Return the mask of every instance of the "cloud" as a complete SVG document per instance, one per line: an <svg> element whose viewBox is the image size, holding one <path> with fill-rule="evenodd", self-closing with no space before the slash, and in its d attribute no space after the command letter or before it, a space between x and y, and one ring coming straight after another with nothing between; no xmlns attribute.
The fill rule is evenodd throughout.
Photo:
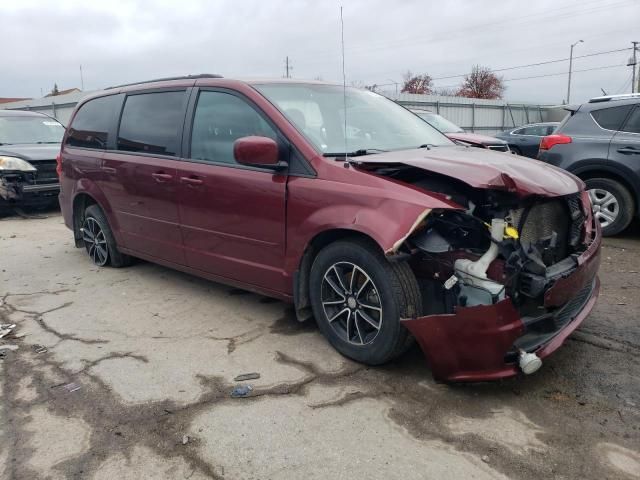
<svg viewBox="0 0 640 480"><path fill-rule="evenodd" d="M228 77L283 76L285 56L289 56L295 78L321 77L332 82L341 80L339 3L285 0L146 2L115 0L109 2L4 0L1 23L4 39L0 96L38 96L49 91L56 82L61 89L80 85L79 65L83 66L86 90L139 80L192 73L220 73ZM629 47L640 15L640 3L635 0L565 0L562 4L549 0L525 3L520 1L458 0L443 2L406 1L400 2L351 0L344 5L347 80L381 84L400 80L405 70L428 73L436 78L465 73L474 63L496 68L567 58L570 44L581 38L586 42L576 47L575 55ZM630 83L630 68L625 66L631 51L575 59L574 70L613 65L617 67L574 74L571 99L578 102L600 93L600 87L613 94ZM507 99L559 103L566 95L566 74L558 76L507 82ZM568 61L501 72L505 80L566 72ZM436 80L436 85L456 85L462 78Z"/></svg>

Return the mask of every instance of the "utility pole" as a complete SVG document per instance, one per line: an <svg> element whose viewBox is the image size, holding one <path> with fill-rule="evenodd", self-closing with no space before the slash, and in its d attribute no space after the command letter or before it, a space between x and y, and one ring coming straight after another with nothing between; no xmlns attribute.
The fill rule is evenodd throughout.
<svg viewBox="0 0 640 480"><path fill-rule="evenodd" d="M79 68L80 70L81 89L83 92L84 90L84 86L83 75L82 66L81 63Z"/></svg>
<svg viewBox="0 0 640 480"><path fill-rule="evenodd" d="M583 43L583 40L579 40L571 45L570 50L569 69L568 78L567 99L567 104L571 103L570 102L571 82L572 72L572 68L573 50L576 45L580 43Z"/></svg>
<svg viewBox="0 0 640 480"><path fill-rule="evenodd" d="M632 67L632 76L631 89L631 93L635 93L636 91L640 91L640 77L636 87L636 72L637 58L636 54L637 50L637 44L640 43L636 41L632 41L633 47L633 55L630 64Z"/></svg>
<svg viewBox="0 0 640 480"><path fill-rule="evenodd" d="M285 78L291 78L290 73L290 72L293 68L290 64L288 55L287 57L286 55L285 62Z"/></svg>

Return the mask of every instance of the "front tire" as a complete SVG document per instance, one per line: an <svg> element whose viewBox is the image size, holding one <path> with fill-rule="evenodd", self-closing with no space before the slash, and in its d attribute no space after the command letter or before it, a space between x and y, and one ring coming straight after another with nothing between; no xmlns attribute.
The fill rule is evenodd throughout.
<svg viewBox="0 0 640 480"><path fill-rule="evenodd" d="M104 213L99 206L94 204L86 208L81 229L82 238L85 248L93 263L100 267L109 265L115 268L127 266L131 264L131 257L119 252L111 229Z"/></svg>
<svg viewBox="0 0 640 480"><path fill-rule="evenodd" d="M310 275L310 295L313 311L320 330L335 349L353 360L370 365L383 364L404 353L411 344L409 332L400 323L400 319L419 316L422 303L416 279L406 262L389 262L374 243L358 239L335 242L322 249L314 260Z"/></svg>
<svg viewBox="0 0 640 480"><path fill-rule="evenodd" d="M592 204L593 213L596 220L599 221L603 231L603 235L608 236L616 235L626 229L632 221L634 215L635 209L634 199L628 189L618 182L608 178L592 178L585 180L586 188L589 194Z"/></svg>

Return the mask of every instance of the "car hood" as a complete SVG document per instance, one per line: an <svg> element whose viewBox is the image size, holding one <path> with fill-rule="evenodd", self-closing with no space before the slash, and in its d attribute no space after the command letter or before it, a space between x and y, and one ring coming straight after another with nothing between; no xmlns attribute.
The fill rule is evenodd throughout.
<svg viewBox="0 0 640 480"><path fill-rule="evenodd" d="M357 158L357 163L365 165L404 164L460 180L476 188L506 190L522 196L537 195L552 197L573 194L584 188L582 181L568 172L539 161L488 150L458 146L451 147L433 147L429 149L413 149L375 154Z"/></svg>
<svg viewBox="0 0 640 480"><path fill-rule="evenodd" d="M0 145L0 155L4 155L18 157L28 161L50 160L55 159L60 151L60 144L18 144L14 145Z"/></svg>
<svg viewBox="0 0 640 480"><path fill-rule="evenodd" d="M486 145L501 145L506 143L506 142L497 138L489 136L470 133L460 132L456 132L452 133L447 133L446 136L451 139L457 140L473 144Z"/></svg>

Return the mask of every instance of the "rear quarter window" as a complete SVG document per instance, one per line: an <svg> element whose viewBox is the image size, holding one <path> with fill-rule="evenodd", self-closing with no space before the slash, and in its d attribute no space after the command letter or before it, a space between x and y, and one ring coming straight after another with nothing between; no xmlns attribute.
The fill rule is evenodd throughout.
<svg viewBox="0 0 640 480"><path fill-rule="evenodd" d="M110 126L114 123L116 111L119 107L121 102L121 97L117 95L111 95L90 100L82 105L76 114L69 128L69 132L65 144L71 146L98 149L106 149L109 138Z"/></svg>
<svg viewBox="0 0 640 480"><path fill-rule="evenodd" d="M624 105L621 106L606 108L594 111L591 112L591 115L598 125L604 129L613 130L619 130L619 129L623 123L633 107L633 105Z"/></svg>

